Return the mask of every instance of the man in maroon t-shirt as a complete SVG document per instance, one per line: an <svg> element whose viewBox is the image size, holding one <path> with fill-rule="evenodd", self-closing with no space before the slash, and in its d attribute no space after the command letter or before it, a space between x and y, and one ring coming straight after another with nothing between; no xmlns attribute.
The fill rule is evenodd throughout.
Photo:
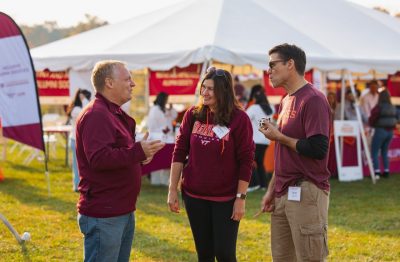
<svg viewBox="0 0 400 262"><path fill-rule="evenodd" d="M304 76L306 61L306 56L303 50L294 45L284 44L272 48L269 52L269 77L274 87L282 87L287 91L287 95L280 104L277 127L267 121L259 130L269 139L276 141L275 152L275 172L268 189L262 200L261 207L263 212L272 212L271 219L271 248L274 261L324 261L328 255L327 236L327 226L329 195L329 178L330 174L327 168L330 114L330 108L324 95L305 80Z"/></svg>

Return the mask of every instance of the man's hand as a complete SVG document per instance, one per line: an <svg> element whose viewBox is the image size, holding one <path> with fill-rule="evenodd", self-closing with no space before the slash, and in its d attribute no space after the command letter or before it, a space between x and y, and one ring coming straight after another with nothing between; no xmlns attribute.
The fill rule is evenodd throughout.
<svg viewBox="0 0 400 262"><path fill-rule="evenodd" d="M240 221L243 217L245 213L245 200L240 198L236 198L236 199L233 206L233 212L231 218L232 219L236 221Z"/></svg>
<svg viewBox="0 0 400 262"><path fill-rule="evenodd" d="M259 131L265 135L265 137L273 141L279 141L282 136L282 133L271 123L267 121L265 121L263 127L259 128Z"/></svg>
<svg viewBox="0 0 400 262"><path fill-rule="evenodd" d="M179 207L179 201L178 194L177 190L172 190L170 189L168 193L168 199L167 201L171 212L179 213L180 208Z"/></svg>
<svg viewBox="0 0 400 262"><path fill-rule="evenodd" d="M144 166L145 165L151 162L153 158L154 157L148 157L150 158L145 158L147 159L141 162Z"/></svg>
<svg viewBox="0 0 400 262"><path fill-rule="evenodd" d="M142 140L140 143L142 147L146 157L145 163L148 160L146 159L152 158L154 155L156 153L165 146L165 143L164 143L159 140L155 140L151 141L147 140L149 135L149 134L147 131L146 133Z"/></svg>
<svg viewBox="0 0 400 262"><path fill-rule="evenodd" d="M263 197L261 203L261 208L262 212L270 212L274 211L275 208L274 203L275 195L274 197L274 192L270 190L268 190Z"/></svg>

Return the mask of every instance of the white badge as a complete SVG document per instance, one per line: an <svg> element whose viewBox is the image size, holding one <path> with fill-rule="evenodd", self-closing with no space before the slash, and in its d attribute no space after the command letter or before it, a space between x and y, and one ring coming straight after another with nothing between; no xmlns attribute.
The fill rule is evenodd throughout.
<svg viewBox="0 0 400 262"><path fill-rule="evenodd" d="M300 201L301 193L301 187L290 186L288 192L288 200L296 201Z"/></svg>
<svg viewBox="0 0 400 262"><path fill-rule="evenodd" d="M226 135L229 133L229 129L225 126L216 125L213 129L212 129L215 134L216 134L219 139L221 139Z"/></svg>

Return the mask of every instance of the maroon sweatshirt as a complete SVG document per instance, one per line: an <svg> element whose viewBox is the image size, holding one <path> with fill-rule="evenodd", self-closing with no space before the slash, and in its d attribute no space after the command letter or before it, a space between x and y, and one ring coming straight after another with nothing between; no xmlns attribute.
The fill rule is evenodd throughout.
<svg viewBox="0 0 400 262"><path fill-rule="evenodd" d="M135 142L135 128L136 124L133 118L132 118L122 111L120 107L108 100L98 93L95 98L81 113L77 120L76 135L76 141L77 159L80 178L81 180L79 184L80 197L77 206L79 213L88 216L102 218L122 215L134 211L137 198L140 190L141 180L141 162L146 158L142 148L139 142Z"/></svg>
<svg viewBox="0 0 400 262"><path fill-rule="evenodd" d="M239 180L248 181L250 180L255 147L253 140L253 132L250 120L246 113L242 110L236 109L233 111L230 123L227 126L230 132L221 139L212 130L215 125L213 120L214 116L212 112L209 112L208 121L202 122L193 118L193 107L186 112L180 128L180 134L177 138L173 155L172 162L184 162L186 157L189 156L188 164L183 168L183 190L188 194L194 197L217 201L226 201L235 197Z"/></svg>

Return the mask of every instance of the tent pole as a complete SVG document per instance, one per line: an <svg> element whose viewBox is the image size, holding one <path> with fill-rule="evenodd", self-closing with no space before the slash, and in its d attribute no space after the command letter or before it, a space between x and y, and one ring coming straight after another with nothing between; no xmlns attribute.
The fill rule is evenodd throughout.
<svg viewBox="0 0 400 262"><path fill-rule="evenodd" d="M364 126L362 122L361 114L359 106L359 100L357 97L352 77L350 72L347 72L347 76L349 81L351 90L353 95L355 99L355 106L357 118L361 132L361 136L365 154L369 168L370 174L373 184L377 183L376 182L376 178L375 176L370 153L369 147L365 133Z"/></svg>
<svg viewBox="0 0 400 262"><path fill-rule="evenodd" d="M344 115L345 99L345 94L346 90L345 89L344 70L341 70L341 81L342 79L341 84L341 107L340 120L344 120Z"/></svg>
<svg viewBox="0 0 400 262"><path fill-rule="evenodd" d="M147 68L144 69L145 87L145 91L144 100L145 104L146 112L149 112L150 107L149 102L149 84L150 78L149 69Z"/></svg>
<svg viewBox="0 0 400 262"><path fill-rule="evenodd" d="M314 70L318 70L320 73L320 79L321 91L325 94L327 95L328 94L327 81L327 75L326 71L323 71L318 69L314 69Z"/></svg>
<svg viewBox="0 0 400 262"><path fill-rule="evenodd" d="M345 79L344 70L341 70L341 107L340 120L342 121L344 120L344 116L345 98L345 91L346 93L345 86L345 82L344 77ZM344 142L342 135L340 138L340 157L343 158ZM341 159L342 164L343 163L343 159Z"/></svg>

